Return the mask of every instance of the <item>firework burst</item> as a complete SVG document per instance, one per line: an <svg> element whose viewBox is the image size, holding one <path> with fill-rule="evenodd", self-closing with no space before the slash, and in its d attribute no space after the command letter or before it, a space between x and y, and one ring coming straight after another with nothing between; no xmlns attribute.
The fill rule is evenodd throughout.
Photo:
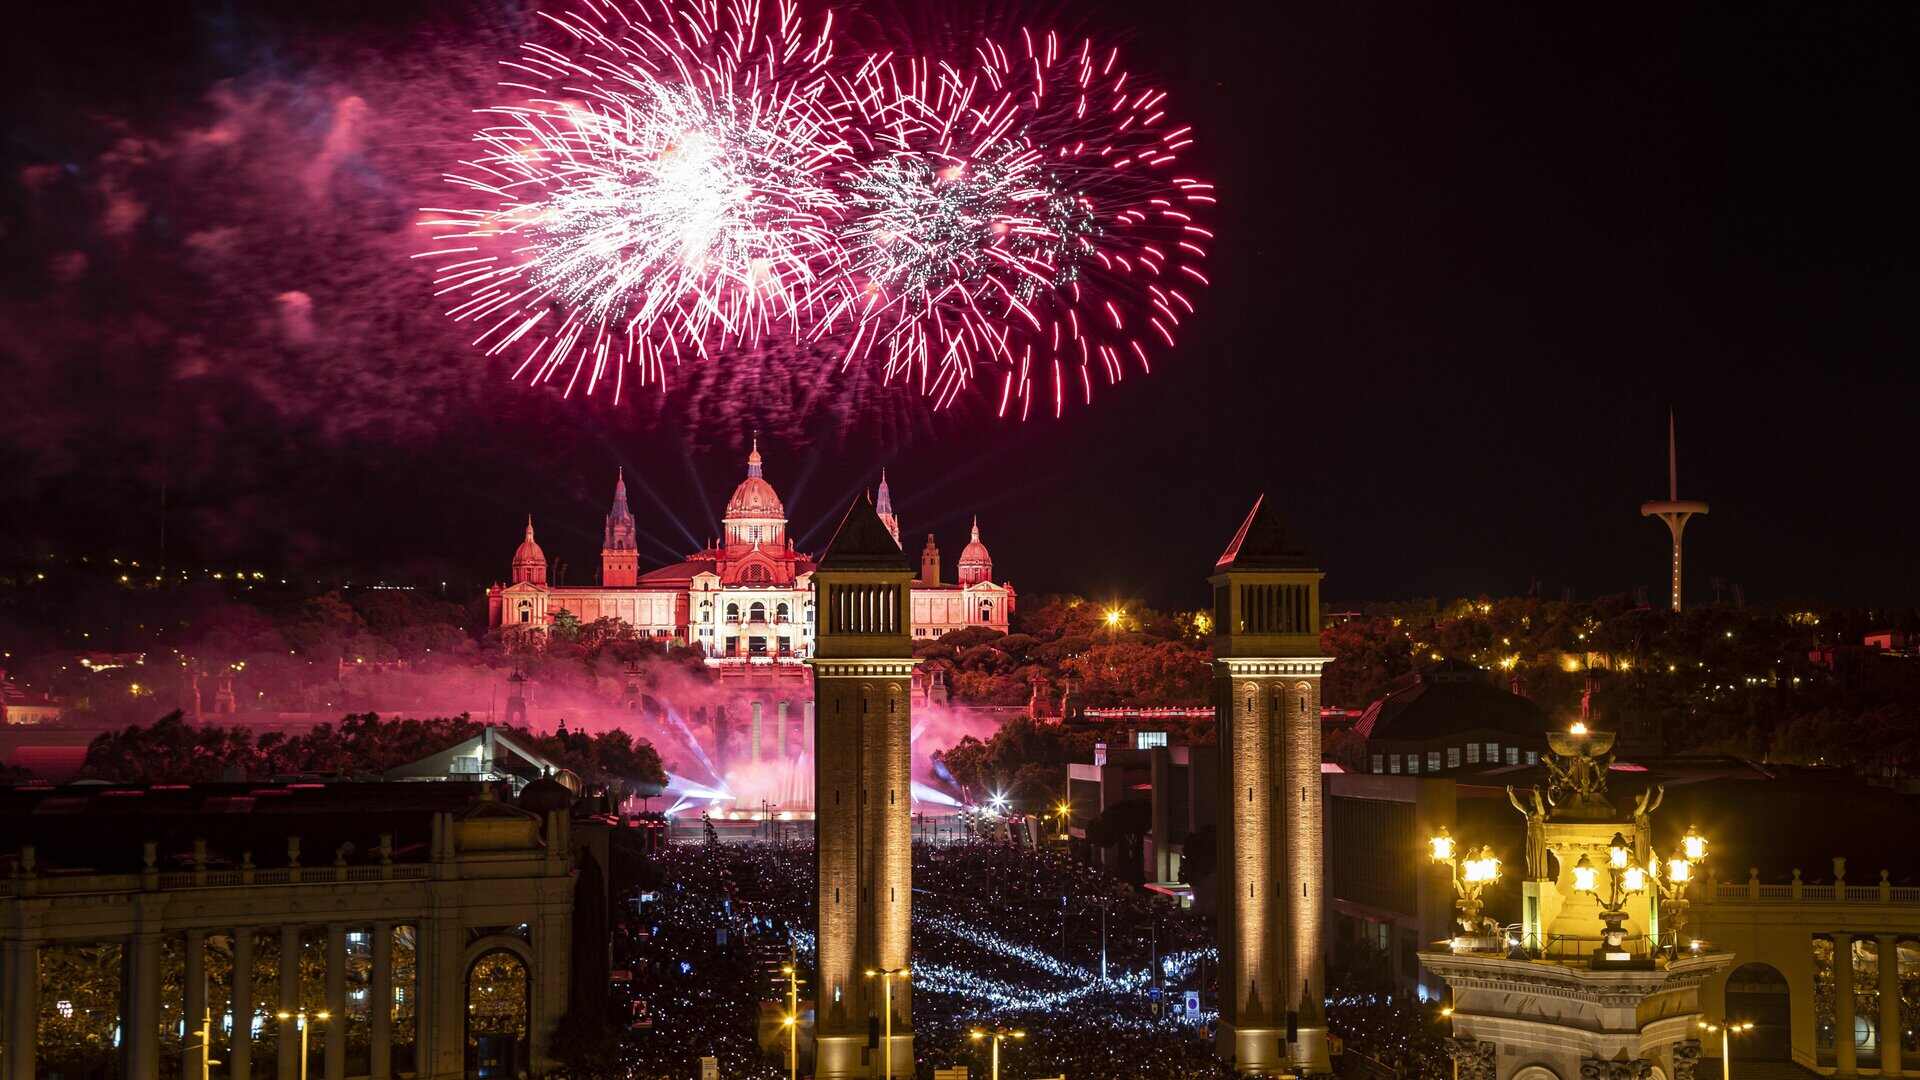
<svg viewBox="0 0 1920 1080"><path fill-rule="evenodd" d="M830 20L806 26L792 0L763 5L759 0L588 0L567 13L543 16L573 39L573 54L533 43L506 65L524 102L481 111L495 122L475 135L481 153L446 178L471 200L464 208L428 208L421 223L431 232L437 294L454 299L447 315L477 328L475 342L490 355L515 354L517 376L591 391L610 378L617 400L629 366L664 387L668 365L811 324L807 306L823 295L818 277L837 266L840 197L832 178L848 149L826 100L832 56Z"/></svg>
<svg viewBox="0 0 1920 1080"><path fill-rule="evenodd" d="M849 362L877 356L889 378L913 381L941 407L992 378L1000 415L1029 415L1037 403L1059 416L1069 396L1090 402L1096 382L1117 383L1131 366L1150 368L1150 349L1173 345L1178 327L1195 310L1190 294L1208 281L1200 266L1214 235L1203 220L1214 202L1212 185L1180 173L1178 156L1192 141L1189 129L1168 118L1164 92L1141 84L1119 65L1118 53L1083 40L1070 46L1053 33L1023 32L1015 48L983 41L969 67L919 60L872 59L840 84L857 157L843 184L848 210L839 236L847 254L843 290L828 310L853 323Z"/></svg>

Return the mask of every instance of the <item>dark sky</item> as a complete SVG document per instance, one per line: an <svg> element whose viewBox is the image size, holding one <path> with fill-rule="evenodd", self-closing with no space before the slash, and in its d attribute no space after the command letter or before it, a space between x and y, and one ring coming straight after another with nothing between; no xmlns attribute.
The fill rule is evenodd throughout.
<svg viewBox="0 0 1920 1080"><path fill-rule="evenodd" d="M912 399L830 383L807 412L791 387L697 388L645 404L569 401L511 383L442 330L424 280L406 261L412 217L468 110L488 101L491 63L520 38L526 17L509 3L109 6L83 0L37 8L9 39L0 220L0 541L16 549L154 553L164 486L169 557L486 579L504 573L524 512L536 513L547 552L590 567L616 463L636 482L635 509L657 562L709 535L755 425L800 537L817 547L847 496L886 463L911 543L933 528L952 560L977 510L1000 572L1026 591L1062 589L1187 605L1254 494L1268 492L1324 559L1334 600L1574 589L1577 596L1665 586L1665 532L1636 509L1665 490L1665 417L1678 413L1682 494L1713 504L1689 529L1690 594L1707 597L1714 577L1743 585L1750 603L1916 604L1917 241L1920 8L1910 4L1679 6L1065 3L1055 20L1121 40L1135 69L1157 73L1200 140L1191 158L1221 189L1213 282L1175 353L1062 420L923 415Z"/></svg>

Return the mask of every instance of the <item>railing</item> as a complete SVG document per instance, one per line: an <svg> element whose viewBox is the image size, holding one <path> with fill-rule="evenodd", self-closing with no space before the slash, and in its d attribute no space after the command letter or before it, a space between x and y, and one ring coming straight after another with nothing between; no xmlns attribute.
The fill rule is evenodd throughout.
<svg viewBox="0 0 1920 1080"><path fill-rule="evenodd" d="M1696 897L1707 903L1734 901L1810 901L1864 903L1890 903L1909 904L1920 903L1920 887L1896 886L1886 883L1875 885L1842 885L1795 882L1790 884L1763 884L1750 880L1746 882L1719 882L1716 889L1696 891Z"/></svg>

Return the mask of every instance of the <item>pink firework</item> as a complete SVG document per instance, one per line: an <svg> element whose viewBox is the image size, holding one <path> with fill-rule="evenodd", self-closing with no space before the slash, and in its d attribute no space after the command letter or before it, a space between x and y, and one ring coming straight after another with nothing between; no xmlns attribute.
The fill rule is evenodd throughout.
<svg viewBox="0 0 1920 1080"><path fill-rule="evenodd" d="M1184 172L1177 159L1192 144L1191 129L1168 116L1165 93L1136 79L1120 66L1117 51L1083 40L1069 46L1053 33L1024 31L1015 47L984 41L967 67L925 60L871 59L840 84L856 160L840 182L847 209L838 234L847 259L826 303L829 325L852 324L848 363L877 357L889 379L915 383L941 408L975 385L997 395L999 415L1030 415L1036 400L1060 416L1070 395L1090 402L1095 382L1117 383L1132 365L1148 371L1152 349L1173 346L1180 323L1196 310L1191 295L1209 280L1201 267L1214 236L1205 221L1215 202L1213 186Z"/></svg>
<svg viewBox="0 0 1920 1080"><path fill-rule="evenodd" d="M445 178L463 194L462 205L422 211L434 245L416 257L432 261L437 295L450 299L449 317L475 327L475 343L490 355L516 356L515 376L589 392L610 380L617 401L629 366L664 388L669 364L740 347L770 333L804 334L816 324L810 306L826 295L820 281L838 268L841 201L833 178L848 152L830 101L831 19L808 26L790 0L583 0L572 11L542 15L572 39L573 52L531 43L505 65L517 103L481 110L493 122L474 136L479 153Z"/></svg>

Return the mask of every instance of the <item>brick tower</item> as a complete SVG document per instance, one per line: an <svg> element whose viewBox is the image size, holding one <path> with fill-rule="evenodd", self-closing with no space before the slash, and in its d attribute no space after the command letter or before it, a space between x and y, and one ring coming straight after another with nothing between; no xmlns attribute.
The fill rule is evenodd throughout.
<svg viewBox="0 0 1920 1080"><path fill-rule="evenodd" d="M910 683L914 663L908 618L912 566L871 503L862 495L850 507L813 574L819 625L813 666L816 713L815 791L818 875L816 1076L823 1080L884 1075L889 1057L893 1076L911 1076L914 1070L910 983L903 977L878 974L908 970L911 892ZM869 1050L870 1030L889 1026L879 1015L890 989L892 1045Z"/></svg>
<svg viewBox="0 0 1920 1080"><path fill-rule="evenodd" d="M1213 590L1214 704L1220 743L1220 885L1218 926L1221 960L1219 1050L1241 1073L1331 1073L1324 1022L1322 957L1323 887L1319 709L1321 670L1329 658L1320 655L1318 586L1323 574L1289 537L1263 495L1246 518L1209 577Z"/></svg>

